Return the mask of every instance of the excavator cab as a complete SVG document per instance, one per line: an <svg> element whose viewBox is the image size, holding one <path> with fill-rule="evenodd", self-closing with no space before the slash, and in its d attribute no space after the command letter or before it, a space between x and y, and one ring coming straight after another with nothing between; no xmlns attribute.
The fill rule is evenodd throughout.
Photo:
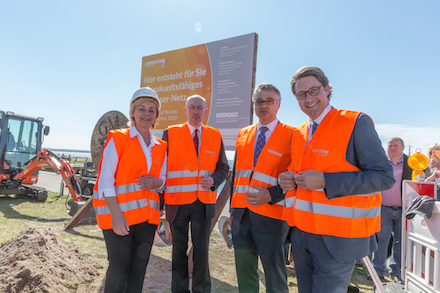
<svg viewBox="0 0 440 293"><path fill-rule="evenodd" d="M15 175L20 168L40 151L43 140L43 135L49 133L49 127L42 124L44 119L40 117L33 117L15 114L14 112L9 111L5 112L0 110L0 148L1 154L0 161L0 173ZM27 183L32 185L32 182Z"/></svg>

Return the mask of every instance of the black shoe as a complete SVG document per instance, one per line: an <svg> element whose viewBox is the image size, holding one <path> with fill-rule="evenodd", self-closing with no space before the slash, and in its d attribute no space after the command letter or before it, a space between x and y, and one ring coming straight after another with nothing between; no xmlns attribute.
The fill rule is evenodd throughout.
<svg viewBox="0 0 440 293"><path fill-rule="evenodd" d="M347 289L347 292L350 293L358 293L360 292L358 288L354 286L349 285Z"/></svg>
<svg viewBox="0 0 440 293"><path fill-rule="evenodd" d="M380 281L383 283L387 282L387 281L384 276L379 276ZM367 280L368 280L372 281L372 277L369 275L367 275Z"/></svg>

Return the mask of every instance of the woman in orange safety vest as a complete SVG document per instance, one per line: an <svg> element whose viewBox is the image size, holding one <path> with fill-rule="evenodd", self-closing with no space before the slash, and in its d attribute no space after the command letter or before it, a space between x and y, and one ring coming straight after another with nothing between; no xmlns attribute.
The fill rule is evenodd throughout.
<svg viewBox="0 0 440 293"><path fill-rule="evenodd" d="M99 227L102 229L107 248L109 264L106 276L105 287L105 292L141 292L145 274L154 238L155 232L160 221L160 201L158 191L162 191L166 178L166 157L167 143L153 136L150 131L154 126L159 115L160 101L156 92L150 88L146 87L140 89L135 92L130 103L130 128L110 131L104 148L99 169L99 174L95 185L93 203Z"/></svg>

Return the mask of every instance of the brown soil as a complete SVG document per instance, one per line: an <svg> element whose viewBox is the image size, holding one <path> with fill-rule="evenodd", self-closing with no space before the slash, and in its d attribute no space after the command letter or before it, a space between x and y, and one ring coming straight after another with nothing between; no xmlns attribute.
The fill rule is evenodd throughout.
<svg viewBox="0 0 440 293"><path fill-rule="evenodd" d="M52 230L47 228L30 228L19 235L10 241L1 244L0 249L0 292L21 292L25 293L30 292L88 292L87 287L99 274L100 267L84 258L76 248L56 237Z"/></svg>

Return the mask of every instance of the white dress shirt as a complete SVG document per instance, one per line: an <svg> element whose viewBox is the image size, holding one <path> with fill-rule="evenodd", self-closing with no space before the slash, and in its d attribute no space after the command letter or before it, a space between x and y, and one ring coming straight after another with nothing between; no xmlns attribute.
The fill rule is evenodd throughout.
<svg viewBox="0 0 440 293"><path fill-rule="evenodd" d="M115 176L119 160L115 145L113 139L110 139L103 151L100 173L99 182L98 199L102 199L104 193L106 197L116 197L115 184ZM160 144L158 140L150 133L150 143L148 147L143 138L136 128L137 127L131 126L129 129L129 133L131 138L136 137L139 141L145 156L147 167L148 173L151 167L152 161L152 155L151 148L156 144ZM166 178L167 162L167 156L165 155L164 163L161 168L159 178L165 182ZM156 190L159 192L162 190Z"/></svg>
<svg viewBox="0 0 440 293"><path fill-rule="evenodd" d="M261 127L266 127L269 129L264 133L266 141L266 144L274 130L279 122L279 121L277 118L273 120L273 121L266 125L262 125L261 122L258 122L257 127L257 131L255 135L254 145L254 149L255 149L257 141L258 135L259 135L261 131Z"/></svg>
<svg viewBox="0 0 440 293"><path fill-rule="evenodd" d="M201 140L202 132L202 124L197 128L198 132L198 153L200 153ZM188 127L189 127L192 138L194 138L196 128L189 123L187 123Z"/></svg>

